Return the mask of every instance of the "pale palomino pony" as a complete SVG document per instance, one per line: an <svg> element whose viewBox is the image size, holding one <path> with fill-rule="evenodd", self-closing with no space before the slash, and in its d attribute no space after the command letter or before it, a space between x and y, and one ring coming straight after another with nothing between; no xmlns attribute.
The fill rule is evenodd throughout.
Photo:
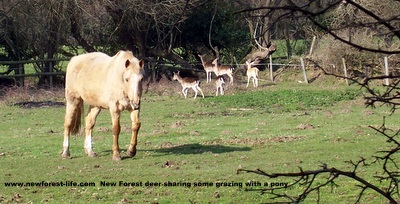
<svg viewBox="0 0 400 204"><path fill-rule="evenodd" d="M129 51L119 51L115 56L111 57L103 53L97 52L79 55L72 58L68 65L66 73L65 91L66 103L66 111L64 127L64 137L62 158L70 158L70 153L69 149L70 143L70 134L74 134L78 133L81 123L81 114L84 112L83 107L85 101L89 106L89 110L85 118L85 137L84 148L86 153L91 157L95 157L96 155L92 148L92 131L97 117L101 109L108 109L111 115L112 123L113 144L112 149L113 153L112 160L121 160L120 151L118 141L120 130L120 112L124 110L129 110L132 123L132 136L129 147L127 150L127 157L133 157L136 153L136 149L138 132L141 126L139 118L141 93L142 91L142 81L144 73L144 62L139 60Z"/></svg>

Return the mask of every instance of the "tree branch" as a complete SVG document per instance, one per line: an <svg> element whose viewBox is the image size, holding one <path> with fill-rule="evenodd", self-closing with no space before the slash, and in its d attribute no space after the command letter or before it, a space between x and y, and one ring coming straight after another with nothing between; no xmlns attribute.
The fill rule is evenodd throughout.
<svg viewBox="0 0 400 204"><path fill-rule="evenodd" d="M290 0L289 4L285 6L271 6L247 9L242 10L237 13L248 12L258 10L275 10L290 11L285 13L280 17L277 18L281 20L292 16L287 14L299 13L304 16L298 16L299 18L303 17L307 19L320 29L330 35L335 39L340 41L344 43L361 51L361 50L371 52L387 54L400 54L400 50L386 50L375 48L367 47L353 42L342 37L335 33L335 30L326 26L318 21L316 17L326 13L328 11L337 7L344 2L341 0L336 0L327 6L322 9L318 11L312 11L307 9L313 1L309 1L311 3L300 6L298 6ZM380 18L367 9L361 6L361 5L349 0L348 3L358 9L359 9L377 21L372 24L375 26L382 25L387 28L390 32L394 34L398 37L400 36L400 30L394 27L384 19Z"/></svg>
<svg viewBox="0 0 400 204"><path fill-rule="evenodd" d="M383 191L375 185L356 175L355 171L348 172L350 171L344 171L334 168L324 168L322 169L305 171L286 173L268 173L259 169L254 170L238 169L237 172L245 172L258 174L264 176L271 178L286 177L299 177L299 180L303 180L307 186L303 193L298 197L297 201L302 201L306 198L308 194L314 191L318 191L321 188L331 183L340 176L345 176L361 183L363 188L357 200L359 200L363 193L367 189L371 189L376 192L388 199L392 203L397 203L395 199L391 196L390 192ZM320 174L326 173L330 173L330 178L322 184L318 184L315 188L311 188L311 186L314 182L315 178ZM262 192L274 190L276 189L263 189ZM311 180L309 181L308 179L311 175Z"/></svg>
<svg viewBox="0 0 400 204"><path fill-rule="evenodd" d="M73 36L82 47L88 52L95 52L96 50L86 42L84 38L81 36L79 26L77 20L73 15L72 13L70 18L71 28L71 32Z"/></svg>

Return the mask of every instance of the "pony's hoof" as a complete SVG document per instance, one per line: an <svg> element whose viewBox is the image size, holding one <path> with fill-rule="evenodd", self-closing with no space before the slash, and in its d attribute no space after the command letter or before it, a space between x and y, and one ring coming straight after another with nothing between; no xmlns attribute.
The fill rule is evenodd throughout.
<svg viewBox="0 0 400 204"><path fill-rule="evenodd" d="M89 152L88 155L90 157L97 157L97 154L96 153L92 151L93 152Z"/></svg>
<svg viewBox="0 0 400 204"><path fill-rule="evenodd" d="M136 149L132 150L128 150L126 153L127 156L130 157L134 157L136 154Z"/></svg>
<svg viewBox="0 0 400 204"><path fill-rule="evenodd" d="M112 160L117 161L121 161L121 157L119 156L114 156L113 155Z"/></svg>
<svg viewBox="0 0 400 204"><path fill-rule="evenodd" d="M69 152L63 152L61 155L62 158L65 159L70 159L71 158Z"/></svg>

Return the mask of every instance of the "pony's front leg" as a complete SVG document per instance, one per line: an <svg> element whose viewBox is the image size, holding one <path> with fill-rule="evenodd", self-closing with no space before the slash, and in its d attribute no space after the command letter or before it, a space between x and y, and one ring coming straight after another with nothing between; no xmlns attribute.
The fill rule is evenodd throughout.
<svg viewBox="0 0 400 204"><path fill-rule="evenodd" d="M92 146L92 131L96 121L96 119L101 109L97 107L90 106L89 111L85 119L85 141L84 146L85 152L88 156L92 157L96 157L97 156L95 152L93 151Z"/></svg>
<svg viewBox="0 0 400 204"><path fill-rule="evenodd" d="M112 119L112 128L113 140L113 144L112 148L113 154L112 159L116 161L120 161L121 159L119 145L118 139L119 141L120 125L120 112L117 110L112 110L112 108L110 108L110 111Z"/></svg>
<svg viewBox="0 0 400 204"><path fill-rule="evenodd" d="M132 136L131 141L129 147L127 151L127 155L128 157L132 157L136 155L136 151L137 139L138 133L141 126L141 121L140 123L139 116L140 110L132 110L130 114L131 114L132 126Z"/></svg>

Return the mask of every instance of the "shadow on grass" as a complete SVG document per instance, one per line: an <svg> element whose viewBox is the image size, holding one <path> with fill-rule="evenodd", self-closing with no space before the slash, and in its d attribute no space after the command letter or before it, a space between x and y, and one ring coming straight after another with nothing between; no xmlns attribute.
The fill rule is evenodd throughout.
<svg viewBox="0 0 400 204"><path fill-rule="evenodd" d="M163 155L170 154L194 154L211 153L216 154L232 152L241 151L249 151L252 149L248 147L237 147L218 145L204 145L196 143L194 144L190 144L180 145L168 147L164 147L157 149L137 149L138 153L139 154L144 151L148 151L163 154ZM112 150L103 150L105 151L97 152L99 157L110 157L111 159L112 154ZM126 150L128 149L121 149L121 159L123 160L128 159L132 159L131 157L127 157L126 154ZM137 155L134 157L133 158L137 158Z"/></svg>
<svg viewBox="0 0 400 204"><path fill-rule="evenodd" d="M169 147L165 147L158 149L150 150L157 153L172 154L200 154L208 152L217 154L230 152L241 151L249 151L252 149L248 147L237 147L218 145L204 145L196 143L194 144L188 144L180 145Z"/></svg>

